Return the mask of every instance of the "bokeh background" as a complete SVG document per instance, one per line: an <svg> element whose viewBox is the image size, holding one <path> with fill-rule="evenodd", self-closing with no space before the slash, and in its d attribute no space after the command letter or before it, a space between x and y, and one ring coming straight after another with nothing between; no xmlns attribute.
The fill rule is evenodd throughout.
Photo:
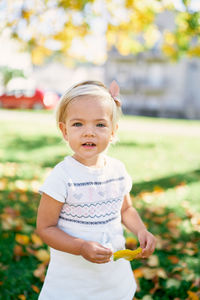
<svg viewBox="0 0 200 300"><path fill-rule="evenodd" d="M131 265L138 284L137 292L134 299L152 300L189 299L197 300L200 296L200 207L199 203L200 187L200 38L200 0L104 0L70 0L28 0L1 0L0 6L0 160L0 300L37 299L43 282L49 259L48 247L42 242L35 230L35 224L39 199L38 188L55 164L72 152L63 141L55 123L54 109L64 91L73 84L83 80L101 80L108 86L114 78L120 84L123 114L119 124L118 142L109 148L109 154L123 161L133 180L131 195L133 204L137 208L147 227L157 238L157 247L155 253L146 260L133 260ZM138 247L137 238L125 229L126 247L133 250Z"/></svg>

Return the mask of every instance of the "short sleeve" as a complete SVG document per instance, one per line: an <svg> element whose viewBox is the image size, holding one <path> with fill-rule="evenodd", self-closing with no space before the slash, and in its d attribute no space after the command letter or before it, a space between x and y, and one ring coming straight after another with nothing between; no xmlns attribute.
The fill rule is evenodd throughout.
<svg viewBox="0 0 200 300"><path fill-rule="evenodd" d="M121 171L123 175L124 181L124 195L125 195L131 191L132 187L132 179L130 175L128 173L124 164L121 161Z"/></svg>
<svg viewBox="0 0 200 300"><path fill-rule="evenodd" d="M128 174L126 170L125 171L125 194L129 193L131 191L132 187L132 179L130 175Z"/></svg>
<svg viewBox="0 0 200 300"><path fill-rule="evenodd" d="M44 182L42 186L39 188L39 192L40 194L45 193L56 200L60 202L61 202L65 203L67 198L67 182L60 167L58 166L56 166L51 172Z"/></svg>

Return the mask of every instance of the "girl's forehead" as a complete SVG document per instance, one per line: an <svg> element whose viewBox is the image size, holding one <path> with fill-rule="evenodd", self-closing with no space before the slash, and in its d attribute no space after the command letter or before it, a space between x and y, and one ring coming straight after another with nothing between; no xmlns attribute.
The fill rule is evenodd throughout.
<svg viewBox="0 0 200 300"><path fill-rule="evenodd" d="M113 108L113 104L111 99L99 96L85 95L77 97L70 101L67 108L68 112L79 111L81 112L90 111L102 113L112 113Z"/></svg>

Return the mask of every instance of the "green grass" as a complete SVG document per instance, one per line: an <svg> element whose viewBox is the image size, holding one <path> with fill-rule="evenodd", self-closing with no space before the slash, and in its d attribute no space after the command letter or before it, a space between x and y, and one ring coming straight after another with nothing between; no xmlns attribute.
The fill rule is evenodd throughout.
<svg viewBox="0 0 200 300"><path fill-rule="evenodd" d="M138 260L131 263L140 287L136 294L136 299L154 299L190 299L191 295L199 295L200 258L199 254L200 244L200 207L199 203L200 187L200 122L196 121L160 119L126 116L123 122L129 127L119 130L119 142L109 148L109 154L122 160L125 164L133 180L133 187L131 193L133 197L133 205L137 208L150 231L154 233L158 239L158 245L152 260ZM46 262L38 260L37 254L40 249L47 249L46 245L41 245L34 242L31 236L35 229L35 223L39 198L37 190L51 168L66 155L70 154L70 150L62 140L61 136L56 128L50 113L26 112L15 111L9 119L4 118L0 123L0 177L0 240L0 299L6 300L19 299L37 299L39 291L42 285L42 278L33 272L42 264L46 267ZM21 234L29 238L28 242L16 242L16 234ZM132 237L129 232L125 232L125 236ZM131 248L137 246L130 244L126 245ZM143 126L142 130L137 130L139 125Z"/></svg>

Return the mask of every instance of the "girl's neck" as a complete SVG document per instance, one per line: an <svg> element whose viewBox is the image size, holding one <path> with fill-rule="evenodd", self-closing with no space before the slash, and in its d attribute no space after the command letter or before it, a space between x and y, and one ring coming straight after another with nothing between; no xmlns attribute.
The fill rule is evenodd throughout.
<svg viewBox="0 0 200 300"><path fill-rule="evenodd" d="M71 156L73 157L73 158L80 163L88 167L99 169L104 167L106 164L105 154L104 156L103 154L99 156L95 159L87 160L81 159L83 158L77 157L77 155L75 154Z"/></svg>

